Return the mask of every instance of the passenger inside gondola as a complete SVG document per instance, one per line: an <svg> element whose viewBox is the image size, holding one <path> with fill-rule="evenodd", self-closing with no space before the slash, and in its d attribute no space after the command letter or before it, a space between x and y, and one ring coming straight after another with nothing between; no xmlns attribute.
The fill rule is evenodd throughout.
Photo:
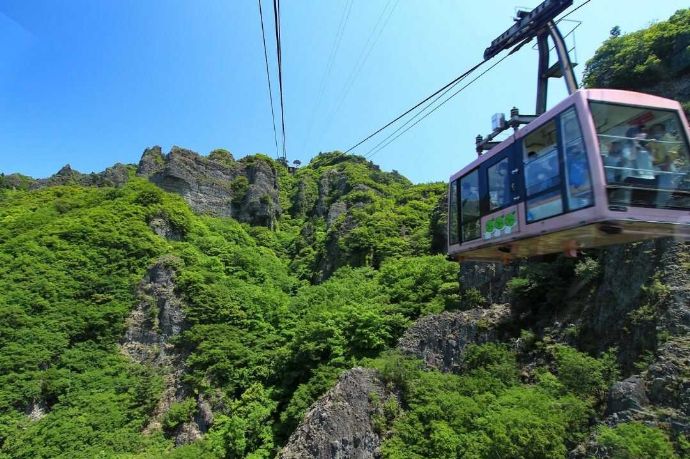
<svg viewBox="0 0 690 459"><path fill-rule="evenodd" d="M680 120L677 114L671 111L594 102L590 104L597 131L607 184L610 205L664 208L690 208L690 180L688 168L689 161L687 140L681 133Z"/></svg>
<svg viewBox="0 0 690 459"><path fill-rule="evenodd" d="M526 167L528 194L534 194L552 187L557 183L559 173L557 151L554 149L538 154L532 150L528 155Z"/></svg>
<svg viewBox="0 0 690 459"><path fill-rule="evenodd" d="M510 191L510 177L508 165L508 160L507 158L488 168L489 211L491 211L502 208L510 204L511 200Z"/></svg>
<svg viewBox="0 0 690 459"><path fill-rule="evenodd" d="M623 154L623 145L621 141L616 140L609 144L608 152L603 159L607 183L614 185L618 184L622 186L627 178L631 175L630 171L632 170L629 159ZM630 202L630 190L627 188L616 188L609 191L610 199L613 204L627 206Z"/></svg>
<svg viewBox="0 0 690 459"><path fill-rule="evenodd" d="M649 136L650 140L648 146L652 153L653 165L655 172L658 178L657 183L659 189L656 202L657 207L666 207L672 198L672 193L666 190L675 189L678 185L679 176L677 172L682 166L678 153L678 144L675 138L668 133L666 127L663 123L657 123L650 127Z"/></svg>

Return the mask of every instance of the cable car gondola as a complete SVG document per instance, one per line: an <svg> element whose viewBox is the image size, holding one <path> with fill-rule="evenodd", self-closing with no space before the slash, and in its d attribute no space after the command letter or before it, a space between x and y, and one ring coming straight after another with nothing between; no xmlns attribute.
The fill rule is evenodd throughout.
<svg viewBox="0 0 690 459"><path fill-rule="evenodd" d="M449 189L449 255L470 260L500 260L508 258L533 256L667 236L688 237L690 233L690 163L687 122L678 102L650 95L618 90L585 89L579 90L451 177Z"/></svg>
<svg viewBox="0 0 690 459"><path fill-rule="evenodd" d="M608 89L578 89L567 50L553 18L572 4L572 0L547 0L531 12L519 12L516 24L495 40L485 53L485 60L504 50L519 47L536 37L540 51L536 115L523 116L514 108L508 120L495 115L494 130L487 138L477 137L478 159L451 176L449 184L448 253L450 257L461 260L496 261L562 252L572 256L580 249L668 236L690 238L690 163L687 121L679 102L646 94ZM547 78L563 76L570 95L546 112ZM550 68L548 64L548 36L553 40L560 61ZM513 135L499 143L491 140L509 128L515 129Z"/></svg>

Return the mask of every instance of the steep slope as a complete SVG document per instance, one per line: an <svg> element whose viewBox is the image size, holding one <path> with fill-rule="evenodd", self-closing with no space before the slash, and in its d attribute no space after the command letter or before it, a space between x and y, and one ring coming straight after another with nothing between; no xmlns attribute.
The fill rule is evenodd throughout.
<svg viewBox="0 0 690 459"><path fill-rule="evenodd" d="M289 202L285 207L291 218L281 221L281 228L290 231L299 230L287 251L292 260L291 269L303 278L318 282L328 277L341 266L371 266L377 269L385 259L393 257L423 255L445 251L445 238L438 233L445 230L445 222L433 226L433 222L443 218L438 212L443 206L445 186L439 183L415 185L396 172L383 172L376 165L361 158L335 152L316 156L307 167L299 169L293 176L281 177L281 187L287 191Z"/></svg>
<svg viewBox="0 0 690 459"><path fill-rule="evenodd" d="M411 326L398 343L398 351L370 362L373 382L396 392L401 405L389 408L387 415L372 414L369 420L379 422L375 447L359 453L356 457L646 457L686 457L690 456L688 394L690 369L688 340L690 272L690 245L672 240L658 240L586 252L578 261L555 256L547 262L524 261L509 267L466 262L461 268L461 308L467 311L426 316ZM690 10L681 10L669 20L628 35L611 37L588 64L586 83L591 86L630 89L675 98L686 104L690 99L688 89ZM295 433L286 447L286 454L304 447L304 443L338 444L340 437L308 438ZM307 417L297 433L311 428L329 432L333 412L320 418ZM321 412L330 408L320 400L309 412ZM354 425L343 437L350 438L356 430Z"/></svg>
<svg viewBox="0 0 690 459"><path fill-rule="evenodd" d="M260 154L235 161L227 151L217 150L205 157L175 146L167 155L155 147L146 150L138 166L117 165L99 174L81 174L67 167L45 180L13 174L0 179L0 458L85 457L495 457L675 457L689 454L689 367L688 246L670 241L656 241L590 252L577 261L557 258L548 263L524 263L508 268L490 265L462 266L462 292L458 292L458 266L433 253L444 250L444 184L413 184L396 172L386 172L362 158L323 153L295 172ZM685 34L686 11L671 20L674 33ZM684 84L685 66L663 84ZM605 52L589 68L605 68ZM619 39L624 62L628 37ZM670 33L662 23L652 30Z"/></svg>
<svg viewBox="0 0 690 459"><path fill-rule="evenodd" d="M0 187L0 255L5 262L2 268L0 358L0 457L93 457L97 455L200 455L204 457L270 457L286 439L313 400L329 388L341 372L391 346L416 316L457 306L456 266L440 257L424 256L432 242L429 219L442 193L443 185L414 186L397 174L388 174L357 158L304 168L292 176L284 167L261 155L234 161L227 153L217 151L206 157L176 147L165 156L157 148L146 150L138 167L120 166L100 174L83 175L66 167L48 180L6 175ZM305 176L326 184L338 176L343 188L325 190L312 206L300 205L299 184ZM402 201L410 209L379 227L377 223ZM354 231L370 231L374 236L337 245ZM382 252L379 238L385 236L398 251ZM302 235L321 227L323 236L305 240ZM316 254L305 262L306 246ZM290 267L299 267L298 275L292 275Z"/></svg>

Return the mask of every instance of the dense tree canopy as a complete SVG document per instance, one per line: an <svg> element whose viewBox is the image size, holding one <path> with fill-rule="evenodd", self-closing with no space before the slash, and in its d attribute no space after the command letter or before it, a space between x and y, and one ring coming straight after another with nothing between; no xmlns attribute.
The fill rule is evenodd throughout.
<svg viewBox="0 0 690 459"><path fill-rule="evenodd" d="M593 58L588 61L585 73L584 84L589 87L612 88L634 90L641 90L649 88L660 82L677 79L690 73L690 9L677 11L669 20L656 23L645 29L622 35L613 34L596 52Z"/></svg>

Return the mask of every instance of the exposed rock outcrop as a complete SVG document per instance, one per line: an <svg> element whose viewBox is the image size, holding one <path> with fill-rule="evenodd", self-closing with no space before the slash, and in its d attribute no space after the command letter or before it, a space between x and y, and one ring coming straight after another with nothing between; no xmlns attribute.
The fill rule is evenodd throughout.
<svg viewBox="0 0 690 459"><path fill-rule="evenodd" d="M399 404L399 395L388 388L372 369L355 368L342 375L336 386L316 402L305 416L304 420L290 438L280 457L284 459L309 458L333 459L340 458L375 458L380 456L379 447L386 433L376 431L373 421L376 415L381 415L381 405L394 397ZM398 350L423 359L428 367L445 371L454 371L460 369L466 345L475 343L479 344L498 339L501 328L510 316L510 308L506 305L495 305L488 309L475 309L468 311L446 312L421 318L405 333L398 343Z"/></svg>
<svg viewBox="0 0 690 459"><path fill-rule="evenodd" d="M315 403L307 413L302 423L291 436L287 444L278 457L284 459L363 459L379 457L379 448L382 440L372 421L375 415L382 416L382 405L391 398L397 399L397 395L386 388L384 384L379 378L375 370L362 368L355 368L344 373L334 388Z"/></svg>
<svg viewBox="0 0 690 459"><path fill-rule="evenodd" d="M499 339L501 328L511 316L509 305L495 305L488 309L474 309L467 311L444 312L440 314L427 316L420 319L408 329L398 343L398 349L405 353L410 354L423 360L428 367L448 372L458 370L461 366L465 349L468 344L480 344Z"/></svg>
<svg viewBox="0 0 690 459"><path fill-rule="evenodd" d="M150 228L158 235L167 239L177 241L182 240L183 236L182 232L178 229L164 216L159 216L151 219L148 223Z"/></svg>
<svg viewBox="0 0 690 459"><path fill-rule="evenodd" d="M127 320L127 327L122 344L122 350L134 360L140 363L154 364L160 367L165 367L170 365L175 357L174 347L170 343L170 339L181 332L184 325L184 313L182 309L182 302L175 292L174 280L175 276L174 270L168 263L159 262L151 267L139 286L140 301Z"/></svg>
<svg viewBox="0 0 690 459"><path fill-rule="evenodd" d="M557 341L567 342L593 354L601 353L613 347L617 348L619 361L625 374L632 374L635 364L644 353L656 351L659 335L681 336L690 332L690 271L687 267L690 260L690 245L667 238L609 247L590 252L591 260L596 267L596 273L584 278L572 274L578 260L564 261L554 257L539 267L539 261L521 261L508 266L490 263L462 263L460 276L461 288L465 291L475 287L489 302L510 302L532 312L520 318L519 326L545 332ZM560 295L552 298L531 298L522 306L519 299L512 298L507 285L511 278L528 276L535 267L543 271L536 282L546 283L551 291L558 289ZM571 277L558 278L564 272L569 272ZM544 275L554 276L550 279L544 279ZM570 268L562 269L569 263Z"/></svg>
<svg viewBox="0 0 690 459"><path fill-rule="evenodd" d="M55 174L48 178L36 179L18 174L11 174L0 177L0 188L29 189L36 189L53 186L72 185L106 187L104 186L119 187L126 183L129 179L131 167L120 163L118 163L100 172L96 173L84 174L75 170L68 164L64 166Z"/></svg>
<svg viewBox="0 0 690 459"><path fill-rule="evenodd" d="M41 400L34 400L31 404L27 406L24 412L28 418L32 421L38 421L45 417L49 410L45 403Z"/></svg>
<svg viewBox="0 0 690 459"><path fill-rule="evenodd" d="M183 382L183 376L185 372L184 357L171 342L172 338L182 332L185 326L185 317L182 301L175 291L175 271L173 267L175 260L169 259L160 261L151 267L139 286L138 291L140 301L127 320L127 328L121 344L121 351L138 363L154 367L163 377L164 389L148 424L143 431L147 433L162 429L162 422L166 414L174 403L179 402L190 396L190 392ZM197 398L197 416L192 420L181 425L173 434L177 445L185 444L200 438L213 422L213 417L209 404L201 394Z"/></svg>
<svg viewBox="0 0 690 459"><path fill-rule="evenodd" d="M460 265L460 284L461 292L467 292L468 290L475 289L485 298L488 304L509 302L511 298L506 287L508 281L519 273L520 262L515 262L509 265L504 265L500 263L476 262L462 262Z"/></svg>
<svg viewBox="0 0 690 459"><path fill-rule="evenodd" d="M672 429L686 434L690 433L690 378L690 337L686 336L669 341L660 347L657 357L647 369L640 374L632 376L623 381L617 383L610 389L607 410L608 416L605 422L611 425L635 420L655 425L667 425Z"/></svg>
<svg viewBox="0 0 690 459"><path fill-rule="evenodd" d="M205 158L194 152L174 146L167 155L163 154L159 146L145 149L136 172L167 191L181 194L195 212L224 217L232 217L240 221L272 228L281 212L278 195L277 173L270 162L259 157L248 157L236 162L229 154L221 157L215 154Z"/></svg>

